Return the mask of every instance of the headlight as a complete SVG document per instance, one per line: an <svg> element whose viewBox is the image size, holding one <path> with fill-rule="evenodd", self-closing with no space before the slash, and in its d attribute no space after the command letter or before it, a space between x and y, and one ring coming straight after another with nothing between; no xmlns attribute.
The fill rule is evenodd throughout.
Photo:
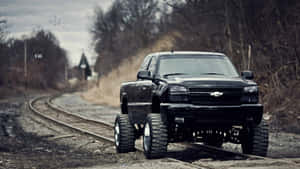
<svg viewBox="0 0 300 169"><path fill-rule="evenodd" d="M257 93L258 91L258 87L256 86L246 86L248 87L244 87L244 92L247 93Z"/></svg>
<svg viewBox="0 0 300 169"><path fill-rule="evenodd" d="M170 94L187 94L188 93L188 89L186 87L182 86L171 86L169 89Z"/></svg>
<svg viewBox="0 0 300 169"><path fill-rule="evenodd" d="M170 86L169 91L169 100L172 102L180 102L178 103L187 102L188 100L188 89L186 87L182 86Z"/></svg>

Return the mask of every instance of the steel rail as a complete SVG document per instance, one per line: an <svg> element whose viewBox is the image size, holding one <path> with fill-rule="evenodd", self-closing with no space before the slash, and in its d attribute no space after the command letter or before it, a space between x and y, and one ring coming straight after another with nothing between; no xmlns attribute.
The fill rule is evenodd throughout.
<svg viewBox="0 0 300 169"><path fill-rule="evenodd" d="M87 130L84 130L79 128L55 119L40 112L33 106L35 102L41 99L50 96L44 96L40 97L37 97L29 101L29 106L30 110L40 117L46 120L53 122L58 125L64 127L66 127L75 131L82 133L82 134L90 136L103 141L110 144L114 144L114 139L102 136L94 133ZM107 123L103 123L100 121L93 120L85 118L82 118L82 116L77 116L73 114L58 107L51 103L51 99L53 99L53 97L48 99L46 103L51 109L67 114L71 116L83 119L84 121L96 123L101 123L105 125L103 126L109 127L113 130L113 126L111 124ZM171 158L166 158L166 160L179 163L195 168L199 168L199 166L186 162ZM141 153L143 152L143 149L138 147L135 150Z"/></svg>
<svg viewBox="0 0 300 169"><path fill-rule="evenodd" d="M265 159L265 157L256 156L252 155L244 154L227 150L224 149L211 146L198 144L182 143L176 143L178 144L185 145L185 146L197 148L205 151L211 153L218 153L223 154L234 155L239 156L246 159ZM101 120L95 120L84 117L83 116L72 113L67 110L63 109L61 106L53 104L52 101L54 99L60 96L61 95L57 95L57 96L52 97L47 100L47 104L53 109L74 117L77 118L79 118L87 122L98 123L100 123L113 130L114 126L112 124L105 122ZM140 147L139 149L138 147L139 151L143 151Z"/></svg>
<svg viewBox="0 0 300 169"><path fill-rule="evenodd" d="M34 107L34 103L41 99L45 99L45 97L48 97L46 101L46 105L53 110L56 111L60 112L72 117L80 119L89 123L96 123L101 125L112 130L113 130L114 126L112 124L99 120L95 120L91 119L78 115L72 113L66 110L59 106L52 103L52 99L53 99L59 96L57 96L51 97L47 96L43 96L41 97L37 97L29 101L29 106L30 110L40 117L41 117L63 127L66 127L75 131L82 133L82 134L90 136L103 141L110 144L114 144L114 140L113 138L105 137L87 130L79 128L58 120L54 118L44 114L38 110ZM224 154L224 156L229 155L234 155L244 158L242 159L253 160L265 160L270 159L270 158L244 154L237 152L221 149L223 148L218 148L210 146L198 144L182 143L177 143L177 145L182 145L197 149L202 150L209 153ZM179 162L183 163L192 167L199 167L199 165L192 164L192 163L179 160L172 158L165 158L167 159L174 162ZM137 147L136 150L140 152L143 152L143 148Z"/></svg>
<svg viewBox="0 0 300 169"><path fill-rule="evenodd" d="M102 120L96 120L90 119L80 115L75 115L75 114L68 111L69 110L64 109L60 106L52 103L52 100L60 96L61 95L57 95L53 97L51 97L49 98L46 103L47 103L49 107L55 110L63 113L69 116L72 116L76 118L79 118L87 122L89 122L101 124L109 128L113 129L114 126L113 125Z"/></svg>
<svg viewBox="0 0 300 169"><path fill-rule="evenodd" d="M82 134L90 136L98 139L110 144L114 144L114 139L112 138L107 137L99 135L87 130L76 127L73 126L64 122L58 120L54 118L44 114L38 110L33 106L35 102L49 96L44 96L40 97L37 97L29 101L29 109L37 115L42 118L52 122L60 126L65 127L66 127L75 131L82 133Z"/></svg>

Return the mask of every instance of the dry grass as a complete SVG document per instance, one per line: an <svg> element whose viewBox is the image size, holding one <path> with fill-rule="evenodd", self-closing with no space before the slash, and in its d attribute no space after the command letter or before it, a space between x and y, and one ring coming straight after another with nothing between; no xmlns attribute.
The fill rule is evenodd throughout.
<svg viewBox="0 0 300 169"><path fill-rule="evenodd" d="M119 67L115 69L106 76L101 78L99 86L95 86L90 89L86 92L82 94L82 97L87 100L96 103L103 104L116 107L120 105L119 95L121 83L129 81L133 81L137 79L136 78L137 72L143 60L146 55L153 52L157 52L167 50L172 50L175 38L181 34L174 32L167 34L158 40L151 46L147 48L137 51L136 55L133 56L129 59L123 62Z"/></svg>

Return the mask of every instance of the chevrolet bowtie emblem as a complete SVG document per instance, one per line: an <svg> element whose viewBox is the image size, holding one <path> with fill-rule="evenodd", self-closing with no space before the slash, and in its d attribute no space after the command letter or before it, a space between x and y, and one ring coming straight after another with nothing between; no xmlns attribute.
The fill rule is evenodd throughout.
<svg viewBox="0 0 300 169"><path fill-rule="evenodd" d="M210 96L218 97L223 95L223 92L216 91L211 93L210 92Z"/></svg>

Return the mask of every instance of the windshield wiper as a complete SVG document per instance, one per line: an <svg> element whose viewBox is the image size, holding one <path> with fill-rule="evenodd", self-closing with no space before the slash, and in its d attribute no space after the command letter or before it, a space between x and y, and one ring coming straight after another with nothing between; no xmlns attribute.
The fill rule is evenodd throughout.
<svg viewBox="0 0 300 169"><path fill-rule="evenodd" d="M183 75L188 75L185 73L171 73L167 74L164 74L163 77L166 78L169 76Z"/></svg>
<svg viewBox="0 0 300 169"><path fill-rule="evenodd" d="M208 72L210 73L203 73L200 75L223 75L225 74L213 72Z"/></svg>

